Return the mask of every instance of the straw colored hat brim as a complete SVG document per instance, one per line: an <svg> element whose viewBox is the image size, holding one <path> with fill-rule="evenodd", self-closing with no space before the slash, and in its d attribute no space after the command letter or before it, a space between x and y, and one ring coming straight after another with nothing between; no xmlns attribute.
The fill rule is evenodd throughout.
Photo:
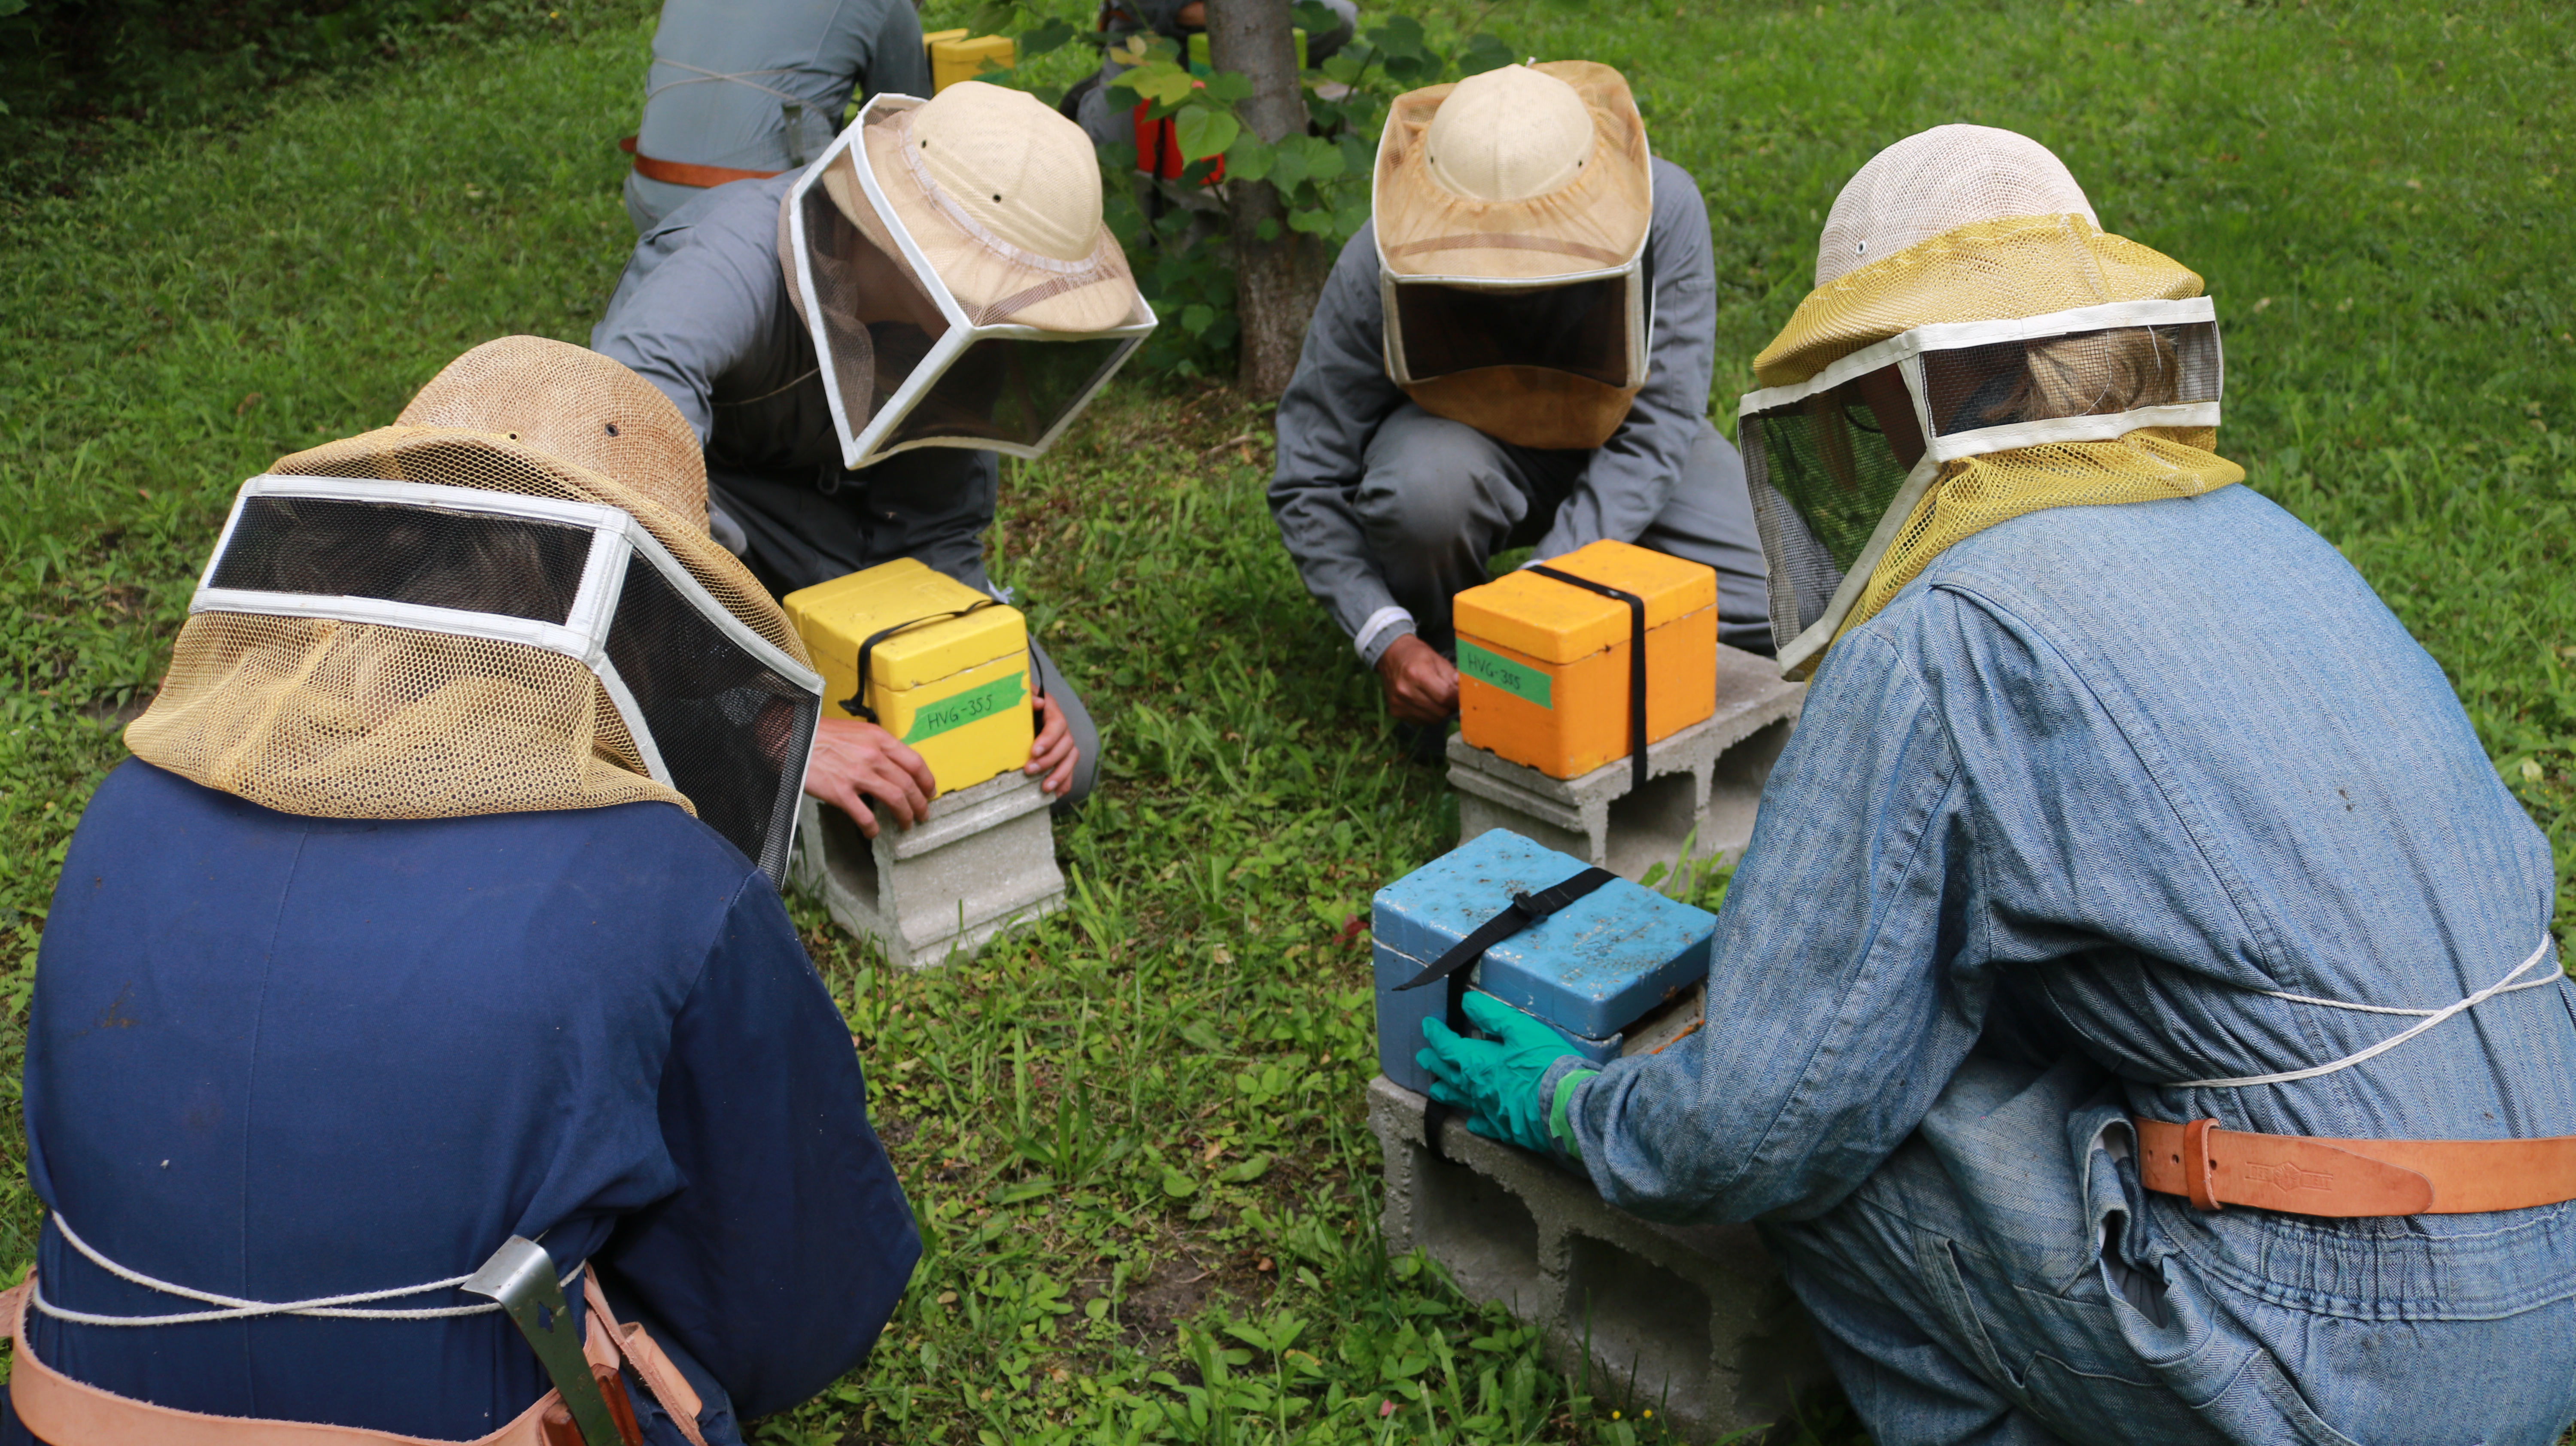
<svg viewBox="0 0 2576 1446"><path fill-rule="evenodd" d="M937 183L919 161L906 155L910 129L905 120L917 107L887 107L869 118L859 140L871 172L899 223L974 324L1012 324L1065 333L1097 333L1143 321L1148 314L1115 236L1093 216L1093 248L1080 261L1069 262L1014 244L939 194ZM827 166L820 181L837 209L876 245L902 262L901 251L876 215L846 153Z"/></svg>
<svg viewBox="0 0 2576 1446"><path fill-rule="evenodd" d="M1648 233L1653 205L1651 158L1643 122L1624 78L1612 67L1584 61L1546 62L1531 69L1568 86L1582 102L1594 129L1590 154L1556 187L1518 200L1480 200L1444 183L1433 167L1429 136L1440 109L1464 82L1428 87L1398 97L1390 109L1376 164L1372 200L1380 262L1397 276L1458 276L1494 280L1542 279L1620 267L1637 257ZM1499 177L1515 168L1487 164L1473 169Z"/></svg>

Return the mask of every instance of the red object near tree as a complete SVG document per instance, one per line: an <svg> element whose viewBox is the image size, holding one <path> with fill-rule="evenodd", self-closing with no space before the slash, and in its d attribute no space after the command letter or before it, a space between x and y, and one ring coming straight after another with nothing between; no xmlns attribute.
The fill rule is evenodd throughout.
<svg viewBox="0 0 2576 1446"><path fill-rule="evenodd" d="M1154 103L1150 99L1139 101L1132 114L1139 170L1159 180L1180 180L1188 164L1179 147L1176 122L1172 119L1150 120L1148 114ZM1217 156L1202 184L1214 184L1224 178L1224 159ZM1204 82L1194 82L1195 88L1204 89Z"/></svg>

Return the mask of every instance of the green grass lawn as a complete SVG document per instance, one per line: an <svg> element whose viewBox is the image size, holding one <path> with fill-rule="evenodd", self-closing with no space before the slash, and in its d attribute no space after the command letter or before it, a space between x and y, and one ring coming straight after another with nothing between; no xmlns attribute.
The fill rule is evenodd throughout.
<svg viewBox="0 0 2576 1446"><path fill-rule="evenodd" d="M1268 461L1265 413L1226 393L1125 382L1052 457L1009 467L993 559L1091 700L1109 744L1100 796L1058 839L1075 888L1068 913L941 973L891 974L798 907L863 1046L880 1120L920 1214L930 1253L872 1364L761 1433L780 1442L1652 1440L1635 1407L1546 1370L1529 1331L1458 1301L1429 1269L1371 1248L1373 1147L1359 1104L1373 1061L1364 948L1342 932L1376 887L1446 848L1456 816L1435 776L1398 761L1372 682L1297 584L1259 501ZM2263 6L2151 3L1816 6L1602 3L1575 10L1504 0L1413 9L1438 31L1472 20L1525 54L1603 59L1630 74L1657 147L1700 178L1714 220L1722 288L1719 417L1806 286L1816 229L1841 180L1876 148L1924 125L1963 118L2025 130L2060 151L2107 224L2201 269L2218 301L2234 375L2220 448L2345 551L2447 670L2498 767L2558 850L2562 928L2576 903L2575 309L2566 275L2576 34L2545 4ZM8 909L0 1266L28 1258L35 1224L14 1118L25 1001L55 868L90 787L122 754L116 727L147 698L231 489L277 455L378 424L455 352L509 331L585 339L633 238L615 194L650 18L612 5L421 65L291 88L237 129L131 142L69 199L32 199L0 219L0 901Z"/></svg>

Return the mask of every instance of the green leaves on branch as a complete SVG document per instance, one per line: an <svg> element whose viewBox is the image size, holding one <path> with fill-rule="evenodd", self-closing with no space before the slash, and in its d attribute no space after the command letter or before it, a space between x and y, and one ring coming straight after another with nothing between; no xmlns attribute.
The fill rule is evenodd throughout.
<svg viewBox="0 0 2576 1446"><path fill-rule="evenodd" d="M1261 219L1259 241L1277 240L1280 225L1335 247L1366 225L1376 142L1388 105L1399 92L1508 64L1515 56L1504 42L1484 33L1469 37L1453 52L1434 46L1418 20L1397 15L1353 38L1303 79L1310 124L1305 131L1268 142L1245 121L1238 107L1255 94L1252 79L1237 72L1192 70L1174 41L1148 33L1134 34L1107 50L1105 59L1123 69L1108 82L1114 107L1132 109L1141 102L1146 122L1170 120L1172 142L1186 168L1177 185L1269 183L1280 195L1284 217ZM1145 366L1189 376L1220 367L1240 331L1232 310L1232 275L1217 255L1191 241L1198 213L1176 207L1124 224L1147 233L1150 260L1131 247L1141 285L1158 313L1179 323L1149 348ZM1020 38L1024 60L1073 41L1072 27L1051 19ZM1311 36L1326 35L1341 24L1330 9L1313 0L1300 0L1293 21ZM1120 180L1137 161L1122 142L1100 151Z"/></svg>
<svg viewBox="0 0 2576 1446"><path fill-rule="evenodd" d="M1329 182L1345 174L1349 169L1342 151L1334 142L1309 135L1286 136L1275 147L1246 132L1225 150L1228 178L1249 181L1267 180L1286 193L1305 181Z"/></svg>
<svg viewBox="0 0 2576 1446"><path fill-rule="evenodd" d="M1050 18L1033 30L1022 33L1017 39L1018 55L1023 63L1061 48L1072 42L1078 33L1072 25L1060 18Z"/></svg>
<svg viewBox="0 0 2576 1446"><path fill-rule="evenodd" d="M1237 117L1228 110L1219 110L1208 106L1190 105L1175 112L1176 139L1184 160L1196 161L1227 153L1240 141L1253 139L1243 129Z"/></svg>

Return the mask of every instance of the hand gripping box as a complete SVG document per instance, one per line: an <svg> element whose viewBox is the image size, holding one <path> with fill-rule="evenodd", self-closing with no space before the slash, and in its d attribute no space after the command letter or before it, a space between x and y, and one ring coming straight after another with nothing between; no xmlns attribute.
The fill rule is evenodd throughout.
<svg viewBox="0 0 2576 1446"><path fill-rule="evenodd" d="M1549 1024L1595 1064L1659 1047L1695 1026L1709 966L1714 916L1626 880L1615 878L1487 949L1468 969L1466 984ZM1438 982L1398 993L1398 989L1513 903L1516 895L1536 895L1586 872L1586 863L1497 828L1377 892L1372 913L1380 1071L1393 1083L1425 1093L1430 1079L1414 1058L1423 1045L1422 1020L1445 1012L1448 991Z"/></svg>
<svg viewBox="0 0 2576 1446"><path fill-rule="evenodd" d="M874 721L919 753L931 769L941 795L951 794L1027 764L1034 735L1027 634L1023 614L912 559L900 559L789 594L782 602L826 682L825 717L853 717L856 703L874 713ZM857 667L863 648L869 658L863 695Z"/></svg>
<svg viewBox="0 0 2576 1446"><path fill-rule="evenodd" d="M1462 733L1467 743L1559 779L1576 778L1632 753L1633 644L1640 622L1628 602L1527 568L1457 595L1454 605ZM1605 539L1546 562L1542 567L1641 599L1644 642L1645 741L1651 744L1712 715L1715 707L1717 574L1707 565Z"/></svg>

